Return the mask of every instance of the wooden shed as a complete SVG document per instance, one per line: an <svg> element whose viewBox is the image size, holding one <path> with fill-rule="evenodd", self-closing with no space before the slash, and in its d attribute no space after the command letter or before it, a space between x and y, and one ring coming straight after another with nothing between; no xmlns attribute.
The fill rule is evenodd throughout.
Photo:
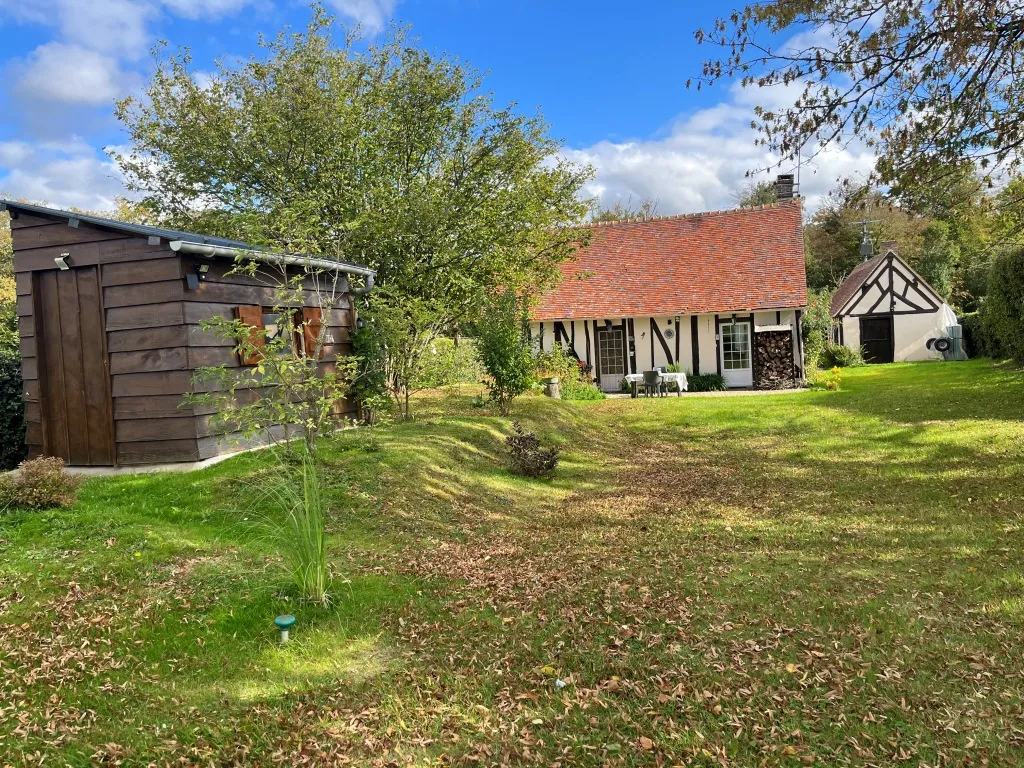
<svg viewBox="0 0 1024 768"><path fill-rule="evenodd" d="M238 255L246 253L281 275L280 268L324 271L338 275L343 295L330 314L325 364L350 352L350 331L357 321L352 295L372 288L374 271L352 263L270 253L236 241L126 223L88 215L0 200L11 216L29 455L59 456L71 466L109 466L200 461L240 448L233 436L214 434L208 409L182 406L183 395L191 390L194 369L207 365L241 365L230 342L200 328L200 321L216 316L241 317L251 325L269 312L274 292L269 276L229 274ZM308 308L319 310L311 289L305 292ZM363 287L349 289L348 276L360 277Z"/></svg>

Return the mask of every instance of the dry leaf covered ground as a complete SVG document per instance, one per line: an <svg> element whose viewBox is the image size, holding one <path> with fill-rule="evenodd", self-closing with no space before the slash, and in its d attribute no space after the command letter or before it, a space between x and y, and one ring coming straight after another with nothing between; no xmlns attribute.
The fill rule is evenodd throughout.
<svg viewBox="0 0 1024 768"><path fill-rule="evenodd" d="M575 404L528 398L517 403L514 416L565 451L554 481L514 479L501 465L508 421L469 407L468 395L424 398L417 423L343 434L326 451L332 496L331 558L335 573L331 608L297 604L270 553L247 533L253 491L269 459L255 453L191 475L118 477L89 481L74 510L0 516L0 765L819 765L1010 766L1024 763L1024 530L1024 374L983 362L869 367L846 374L843 391L736 398L679 398ZM284 611L299 616L292 644L276 647L271 619Z"/></svg>

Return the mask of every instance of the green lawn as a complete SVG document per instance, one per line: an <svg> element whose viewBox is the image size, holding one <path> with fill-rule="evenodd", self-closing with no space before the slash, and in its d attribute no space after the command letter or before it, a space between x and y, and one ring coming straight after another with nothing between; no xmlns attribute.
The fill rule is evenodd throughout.
<svg viewBox="0 0 1024 768"><path fill-rule="evenodd" d="M1024 764L1024 373L975 360L969 363L873 366L845 372L842 391L739 397L694 397L570 404L529 397L514 405L516 418L565 450L558 476L547 482L513 478L502 467L502 443L509 421L470 407L470 395L425 398L416 423L344 433L325 448L332 489L333 606L322 610L296 602L274 559L249 533L253 491L271 458L265 453L245 455L199 473L91 480L73 510L0 516L0 764L271 764L852 765L976 766ZM272 618L285 611L299 617L289 646L276 646Z"/></svg>

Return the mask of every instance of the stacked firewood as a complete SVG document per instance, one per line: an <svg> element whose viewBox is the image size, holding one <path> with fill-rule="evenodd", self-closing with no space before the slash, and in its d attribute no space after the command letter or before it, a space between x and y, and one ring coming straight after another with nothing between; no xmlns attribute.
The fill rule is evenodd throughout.
<svg viewBox="0 0 1024 768"><path fill-rule="evenodd" d="M792 334L789 329L755 332L754 357L754 377L755 387L759 389L778 389L795 387L795 372Z"/></svg>

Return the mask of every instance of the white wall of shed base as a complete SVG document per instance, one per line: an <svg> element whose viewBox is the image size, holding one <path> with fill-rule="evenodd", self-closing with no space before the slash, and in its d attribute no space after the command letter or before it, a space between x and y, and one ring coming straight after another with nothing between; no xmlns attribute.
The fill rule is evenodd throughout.
<svg viewBox="0 0 1024 768"><path fill-rule="evenodd" d="M894 362L909 362L939 360L944 360L942 353L926 346L929 339L947 337L951 317L955 320L955 315L949 305L943 305L935 312L898 315L893 315L894 335ZM860 347L860 317L844 317L842 321L843 344L854 351Z"/></svg>

